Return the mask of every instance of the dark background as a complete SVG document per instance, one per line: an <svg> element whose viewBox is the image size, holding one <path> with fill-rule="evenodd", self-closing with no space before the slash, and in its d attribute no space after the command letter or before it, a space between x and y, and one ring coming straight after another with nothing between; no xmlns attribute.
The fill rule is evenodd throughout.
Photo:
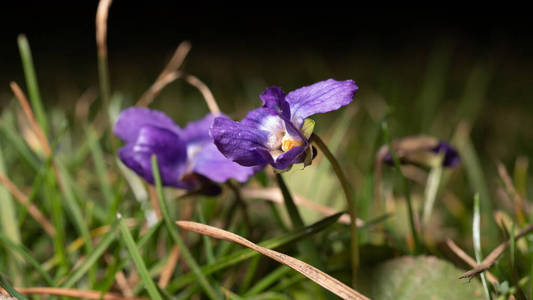
<svg viewBox="0 0 533 300"><path fill-rule="evenodd" d="M178 2L154 1L135 2L119 0L111 4L108 39L111 66L134 63L148 71L161 66L179 42L190 39L196 52L222 59L245 54L260 59L298 55L304 52L322 56L327 59L340 60L344 56L369 56L394 61L409 58L421 59L427 55L437 41L448 40L453 42L458 54L480 58L505 56L510 62L520 61L516 68L531 66L532 41L530 31L532 25L525 11L518 8L509 11L504 8L454 8L410 6L392 7L387 5L361 6L357 3L352 9L347 4L331 3L331 8L325 3L316 4L304 3L287 8L287 4L271 2L258 3L256 8L247 8L237 4L221 6L205 3L195 6ZM84 72L94 81L95 63L94 21L97 1L18 1L2 8L0 22L1 44L0 51L2 66L1 77L3 81L20 77L19 59L16 46L16 35L24 32L29 38L39 70L44 73L43 67L52 67L70 77L83 79Z"/></svg>
<svg viewBox="0 0 533 300"><path fill-rule="evenodd" d="M495 156L532 152L533 121L531 117L533 88L533 43L530 17L527 9L518 7L458 7L454 8L413 6L391 7L384 3L351 8L347 4L331 3L289 5L264 1L253 8L236 5L195 5L159 1L136 3L131 1L117 0L111 5L108 27L109 64L112 90L121 92L129 106L133 104L155 79L181 41L190 40L193 47L184 68L206 82L225 111L237 118L242 117L246 108L256 106L258 94L268 85L278 85L287 90L331 77L339 79L353 78L361 88L359 94L362 100L377 96L396 108L397 120L403 124L394 134L398 136L426 132L449 138L458 118L454 116L438 130L419 128L420 106L413 106L413 100L421 98L423 84L432 72L431 58L444 52L446 78L435 116L446 121L446 113L454 114L473 70L488 74L489 86L477 108L476 123L474 139ZM81 94L98 83L94 26L97 1L74 1L68 2L20 1L2 8L0 23L1 42L0 53L0 105L4 105L12 99L8 86L9 81L24 82L16 40L17 34L26 33L31 46L43 99L49 105L60 103L62 107L72 107ZM176 103L176 95L192 95L200 101L197 91L180 82L165 89L156 103L155 108L192 109ZM177 119L185 115L168 111ZM201 116L198 109L193 111L195 117Z"/></svg>

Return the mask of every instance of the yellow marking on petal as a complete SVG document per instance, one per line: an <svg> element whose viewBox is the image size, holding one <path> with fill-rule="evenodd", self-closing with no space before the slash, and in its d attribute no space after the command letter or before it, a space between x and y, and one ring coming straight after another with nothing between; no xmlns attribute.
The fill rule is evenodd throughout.
<svg viewBox="0 0 533 300"><path fill-rule="evenodd" d="M284 152L288 151L293 148L297 146L301 146L304 144L303 141L295 139L291 136L287 134L282 138L282 143L281 148Z"/></svg>

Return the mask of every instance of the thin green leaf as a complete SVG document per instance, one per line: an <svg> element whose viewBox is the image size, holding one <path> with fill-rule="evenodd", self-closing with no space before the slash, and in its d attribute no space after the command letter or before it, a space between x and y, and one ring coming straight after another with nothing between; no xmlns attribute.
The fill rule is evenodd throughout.
<svg viewBox="0 0 533 300"><path fill-rule="evenodd" d="M251 258L249 263L247 269L246 275L245 275L239 288L239 293L241 294L247 291L254 277L257 270L258 265L261 259L261 256L257 256L253 258Z"/></svg>
<svg viewBox="0 0 533 300"><path fill-rule="evenodd" d="M304 238L319 232L325 229L336 222L343 213L339 213L323 219L309 226L293 232L259 243L257 245L270 249L274 249L279 247ZM213 264L201 267L201 272L208 275L246 260L260 254L250 249L243 249L226 256L220 258ZM181 276L174 281L170 283L167 288L171 293L194 281L194 274L189 273Z"/></svg>
<svg viewBox="0 0 533 300"><path fill-rule="evenodd" d="M0 230L11 240L15 243L20 244L21 242L21 236L16 215L15 204L11 195L5 187L0 184ZM19 263L22 261L20 256L14 253L8 252L8 258L7 263L11 274L15 274L20 279L21 272ZM7 174L4 163L4 160L2 150L2 146L0 143L0 174Z"/></svg>
<svg viewBox="0 0 533 300"><path fill-rule="evenodd" d="M59 178L60 186L62 192L64 196L65 203L70 213L76 227L79 233L84 241L84 245L87 255L91 254L94 248L87 224L83 216L81 209L78 204L75 198L72 187L72 181L67 171L62 162L58 159L55 160L57 169L57 173ZM95 280L96 268L92 269L90 275L91 281L93 284Z"/></svg>
<svg viewBox="0 0 533 300"><path fill-rule="evenodd" d="M9 145L16 149L17 153L19 153L24 160L36 171L40 169L41 164L35 154L30 150L20 134L19 130L14 127L14 119L12 111L6 111L2 116L1 129L8 142Z"/></svg>
<svg viewBox="0 0 533 300"><path fill-rule="evenodd" d="M474 197L474 205L473 228L473 236L475 256L477 262L479 265L482 261L481 239L480 226L480 206L479 202L480 202L478 193L476 193ZM487 280L484 272L480 274L482 282L487 299L492 300L492 296L489 289Z"/></svg>
<svg viewBox="0 0 533 300"><path fill-rule="evenodd" d="M260 253L278 262L287 266L304 275L314 282L340 297L345 299L362 300L370 299L331 276L316 268L302 261L295 258L273 250L262 247L240 236L228 231L222 229L207 225L189 221L177 221L176 224L184 229L209 236L218 239L226 240L244 246Z"/></svg>
<svg viewBox="0 0 533 300"><path fill-rule="evenodd" d="M111 226L110 230L108 231L94 250L87 258L84 263L79 266L69 277L62 285L63 288L69 288L73 287L76 282L82 277L101 256L107 249L115 239L117 234L117 222L115 221Z"/></svg>
<svg viewBox="0 0 533 300"><path fill-rule="evenodd" d="M176 227L170 218L168 207L163 194L160 174L156 156L152 154L152 168L158 199L160 206L161 212L167 228L173 241L177 244L180 249L181 254L184 259L193 272L206 294L212 299L218 299L219 297L214 288L210 284L204 273L200 269L197 263L187 247L181 238Z"/></svg>
<svg viewBox="0 0 533 300"><path fill-rule="evenodd" d="M131 257L135 264L137 270L151 299L158 300L163 300L154 282L150 276L142 258L138 250L138 248L130 232L122 218L119 213L118 218L121 231L122 235L121 235Z"/></svg>
<svg viewBox="0 0 533 300"><path fill-rule="evenodd" d="M255 296L257 295L263 291L271 285L287 274L292 271L292 269L284 265L282 265L275 270L271 272L267 275L265 276L250 289L245 295L246 297L250 297Z"/></svg>
<svg viewBox="0 0 533 300"><path fill-rule="evenodd" d="M35 70L33 63L32 55L28 41L25 35L18 35L18 45L23 67L25 78L29 96L30 101L37 120L40 126L47 136L49 132L48 127L48 122L43 107L36 75Z"/></svg>
<svg viewBox="0 0 533 300"><path fill-rule="evenodd" d="M401 169L400 162L394 150L389 132L388 123L384 119L381 125L383 136L393 160L396 171L399 175L401 179L403 193L406 199L408 211L409 223L414 242L415 243L414 254L418 254L421 250L421 245L417 230L414 221L414 210L411 199L407 179L403 175Z"/></svg>
<svg viewBox="0 0 533 300"><path fill-rule="evenodd" d="M0 287L1 287L5 290L12 296L18 299L19 300L26 300L27 298L23 295L18 292L15 288L13 288L11 284L0 274Z"/></svg>
<svg viewBox="0 0 533 300"><path fill-rule="evenodd" d="M112 188L109 180L108 179L108 172L105 163L104 155L98 139L93 129L87 127L86 133L90 148L95 169L97 175L101 190L105 199L107 207L110 209L115 201ZM111 220L116 215L116 211L108 210L108 219Z"/></svg>
<svg viewBox="0 0 533 300"><path fill-rule="evenodd" d="M204 250L206 254L207 262L210 264L214 262L215 261L215 257L211 241L208 237L203 236ZM204 215L202 204L200 201L197 206L198 216L198 218L200 222L205 224L206 222Z"/></svg>
<svg viewBox="0 0 533 300"><path fill-rule="evenodd" d="M8 237L6 235L0 234L0 241L13 251L19 253L28 263L32 265L43 278L49 286L55 286L54 282L48 273L44 270L39 262L31 255L29 250L28 250L23 246L13 241Z"/></svg>
<svg viewBox="0 0 533 300"><path fill-rule="evenodd" d="M437 163L431 169L428 176L424 193L424 205L422 217L422 223L426 226L429 224L431 215L439 187L442 175L443 169L441 161L444 156L440 155Z"/></svg>

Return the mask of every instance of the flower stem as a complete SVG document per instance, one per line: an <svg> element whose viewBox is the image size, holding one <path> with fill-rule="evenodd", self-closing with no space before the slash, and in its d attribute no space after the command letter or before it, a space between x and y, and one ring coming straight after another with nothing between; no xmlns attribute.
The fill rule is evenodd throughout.
<svg viewBox="0 0 533 300"><path fill-rule="evenodd" d="M289 215L294 230L298 230L305 227L305 225L291 194L281 174L276 173L276 179L279 187L282 193L284 199L284 203ZM316 267L322 270L326 270L326 267L320 256L317 249L313 244L311 240L307 239L303 239L298 245L298 251L307 258L308 258L310 263ZM314 289L315 297L317 299L324 299L324 295L325 296L329 299L329 295L326 295L323 294L321 289Z"/></svg>
<svg viewBox="0 0 533 300"><path fill-rule="evenodd" d="M292 223L294 229L298 229L304 227L304 223L302 218L296 206L291 194L282 177L280 173L276 173L276 179L284 199L284 203Z"/></svg>
<svg viewBox="0 0 533 300"><path fill-rule="evenodd" d="M358 268L359 268L359 259L358 236L356 221L357 216L356 211L355 202L352 196L350 185L337 160L326 145L318 135L313 134L310 139L324 154L329 161L342 187L347 202L348 210L350 217L351 248L352 281L355 281Z"/></svg>
<svg viewBox="0 0 533 300"><path fill-rule="evenodd" d="M251 221L248 210L248 206L247 204L242 197L241 191L239 186L230 180L227 182L227 186L231 189L234 194L235 198L234 203L239 206L242 212L242 214L243 220L250 234L252 234L253 227Z"/></svg>
<svg viewBox="0 0 533 300"><path fill-rule="evenodd" d="M413 251L415 255L419 253L421 249L420 241L419 239L417 230L415 225L413 208L407 181L402 172L401 171L400 162L394 151L389 133L388 125L386 121L383 121L381 127L382 125L382 130L385 141L388 146L389 150L394 162L394 166L396 170L400 176L402 185L402 189L406 199L408 211L409 223L414 242L414 251Z"/></svg>

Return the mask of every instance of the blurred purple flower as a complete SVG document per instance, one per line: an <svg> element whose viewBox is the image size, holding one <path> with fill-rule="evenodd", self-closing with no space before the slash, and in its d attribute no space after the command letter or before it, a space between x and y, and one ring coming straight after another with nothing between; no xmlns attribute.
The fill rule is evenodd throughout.
<svg viewBox="0 0 533 300"><path fill-rule="evenodd" d="M460 162L460 157L458 153L451 145L444 141L428 136L409 136L396 141L393 144L397 155L401 163L406 163L429 166L434 166L438 159L441 159L441 165L445 167L456 167ZM389 151L387 146L384 146L380 151L384 162L390 165L394 164L391 154ZM442 154L442 158L438 157Z"/></svg>
<svg viewBox="0 0 533 300"><path fill-rule="evenodd" d="M187 189L198 189L207 182L206 178L221 183L231 178L244 182L260 168L244 167L227 159L221 154L213 143L213 138L208 134L211 124L216 116L210 114L200 120L189 123L184 129L180 129L171 119L162 112L138 107L132 107L121 112L114 128L114 133L126 143L119 151L119 156L123 163L153 185L154 181L151 165L151 157L154 153L157 157L163 185Z"/></svg>
<svg viewBox="0 0 533 300"><path fill-rule="evenodd" d="M217 117L211 126L211 134L218 149L228 158L244 166L261 166L270 163L275 169L286 170L296 163L310 164L313 157L313 151L310 146L309 139L313 131L314 123L311 119L307 119L310 115L336 110L352 102L354 94L358 88L352 80L340 81L329 79L290 92L286 94L278 87L269 87L260 95L263 105L259 108L250 111L242 121L236 122L224 117Z"/></svg>

